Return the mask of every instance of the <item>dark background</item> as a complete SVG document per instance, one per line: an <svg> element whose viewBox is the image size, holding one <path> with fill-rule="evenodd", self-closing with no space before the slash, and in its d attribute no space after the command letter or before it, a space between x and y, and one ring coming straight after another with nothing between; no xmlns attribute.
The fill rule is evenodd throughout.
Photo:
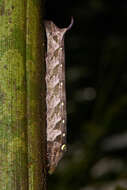
<svg viewBox="0 0 127 190"><path fill-rule="evenodd" d="M67 138L68 144L68 150L54 174L48 178L48 190L123 190L127 189L127 27L127 1L121 0L118 1L114 0L63 0L46 0L45 7L45 18L53 20L58 27L64 27L69 25L72 15L74 18L74 24L71 30L66 35L65 43L66 49L66 82L67 90L68 134Z"/></svg>

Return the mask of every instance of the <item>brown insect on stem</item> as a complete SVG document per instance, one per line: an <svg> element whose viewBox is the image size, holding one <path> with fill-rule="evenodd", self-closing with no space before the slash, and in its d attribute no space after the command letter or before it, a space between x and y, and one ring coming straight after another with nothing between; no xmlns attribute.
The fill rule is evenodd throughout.
<svg viewBox="0 0 127 190"><path fill-rule="evenodd" d="M53 172L58 164L58 163L62 157L64 152L66 151L66 100L65 79L65 62L64 41L64 36L66 32L66 31L70 29L73 23L73 19L72 17L71 24L66 28L59 28L51 21L45 21L45 25L47 40L47 44L46 65L46 87L47 89L46 94L47 116L47 151L48 163L49 173L53 173Z"/></svg>

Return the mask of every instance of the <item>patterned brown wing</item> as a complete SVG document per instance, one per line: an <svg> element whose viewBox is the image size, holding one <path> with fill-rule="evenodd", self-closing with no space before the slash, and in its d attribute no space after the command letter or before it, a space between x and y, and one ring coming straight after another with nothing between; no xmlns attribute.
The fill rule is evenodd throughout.
<svg viewBox="0 0 127 190"><path fill-rule="evenodd" d="M52 21L45 21L46 34L47 38L47 45L46 66L46 85L47 91L46 95L47 113L47 151L48 161L49 173L53 173L53 172L58 164L59 161L62 157L66 149L66 103L65 82L65 64L64 43L64 35L68 29L72 26L73 20L72 18L72 21L68 28L65 28L61 29L56 26L55 25Z"/></svg>

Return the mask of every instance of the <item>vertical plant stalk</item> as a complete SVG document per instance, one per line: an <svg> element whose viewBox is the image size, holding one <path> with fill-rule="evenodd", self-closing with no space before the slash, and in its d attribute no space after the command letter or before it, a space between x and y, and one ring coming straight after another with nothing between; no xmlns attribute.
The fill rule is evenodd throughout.
<svg viewBox="0 0 127 190"><path fill-rule="evenodd" d="M42 46L43 42L43 33L41 24L42 20L41 16L42 8L41 3L44 3L40 0L37 1L33 0L1 0L0 3L0 189L3 190L44 190L46 189L45 180L45 166L45 115L44 88L45 90L44 69L44 51Z"/></svg>
<svg viewBox="0 0 127 190"><path fill-rule="evenodd" d="M27 104L28 138L28 151L29 173L29 189L32 190L38 190L45 189L45 182L46 164L45 159L46 161L46 149L44 143L46 142L45 121L46 115L45 110L46 112L45 105L45 79L44 66L45 68L44 59L44 49L43 52L44 46L44 37L42 29L42 25L39 23L42 23L42 19L40 14L42 10L41 9L41 1L34 1L28 0L27 3L27 13L26 18L27 16L26 35L26 65L27 93Z"/></svg>

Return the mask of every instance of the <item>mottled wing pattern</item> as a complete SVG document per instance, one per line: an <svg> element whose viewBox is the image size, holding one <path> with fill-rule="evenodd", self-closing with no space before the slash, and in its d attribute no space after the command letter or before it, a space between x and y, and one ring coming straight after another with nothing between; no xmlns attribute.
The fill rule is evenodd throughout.
<svg viewBox="0 0 127 190"><path fill-rule="evenodd" d="M47 45L46 66L46 85L47 91L46 95L47 113L47 151L48 161L49 173L53 173L53 172L62 156L66 149L66 104L65 83L65 65L64 44L64 35L66 31L70 28L72 24L67 28L60 29L51 21L45 21L46 34L47 38Z"/></svg>

